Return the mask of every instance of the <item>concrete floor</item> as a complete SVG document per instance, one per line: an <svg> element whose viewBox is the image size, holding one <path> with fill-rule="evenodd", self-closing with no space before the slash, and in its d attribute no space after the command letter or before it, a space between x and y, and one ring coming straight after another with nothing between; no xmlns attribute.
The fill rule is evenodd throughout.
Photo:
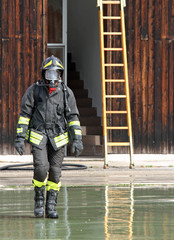
<svg viewBox="0 0 174 240"><path fill-rule="evenodd" d="M109 169L103 169L104 162L100 159L84 159L80 158L76 159L70 158L65 158L64 163L69 163L82 164L87 166L87 169L83 170L74 170L62 171L62 176L61 181L63 186L99 186L104 185L125 186L130 184L134 184L142 186L151 185L174 186L174 160L172 159L157 158L145 159L142 157L135 162L135 166L133 169L129 169L129 163L128 159L109 161ZM24 170L8 170L2 171L1 169L0 174L0 187L9 186L31 186L32 184L33 170L22 171ZM5 165L12 164L11 162L4 162L0 161L0 167Z"/></svg>

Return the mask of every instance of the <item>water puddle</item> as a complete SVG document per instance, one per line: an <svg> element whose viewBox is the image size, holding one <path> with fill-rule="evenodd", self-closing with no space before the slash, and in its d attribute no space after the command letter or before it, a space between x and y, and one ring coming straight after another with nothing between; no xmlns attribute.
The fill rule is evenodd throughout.
<svg viewBox="0 0 174 240"><path fill-rule="evenodd" d="M50 219L38 219L33 216L34 197L34 193L32 189L0 189L0 240L9 240L16 239L20 240L29 239L50 239L93 240L97 239L102 240L106 239L123 240L140 240L155 239L162 240L164 239L169 240L174 238L174 188L135 188L132 186L129 188L125 188L107 187L62 187L60 193L58 206L57 208L60 216L58 220Z"/></svg>

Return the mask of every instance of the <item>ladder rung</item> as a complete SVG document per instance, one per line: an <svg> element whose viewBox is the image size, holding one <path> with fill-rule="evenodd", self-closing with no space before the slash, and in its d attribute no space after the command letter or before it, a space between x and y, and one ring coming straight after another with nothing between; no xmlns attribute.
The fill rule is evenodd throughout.
<svg viewBox="0 0 174 240"><path fill-rule="evenodd" d="M106 114L127 114L127 111L106 111Z"/></svg>
<svg viewBox="0 0 174 240"><path fill-rule="evenodd" d="M105 82L125 82L125 80L123 79L105 79Z"/></svg>
<svg viewBox="0 0 174 240"><path fill-rule="evenodd" d="M108 17L104 16L103 19L110 20L120 20L122 18L119 16L106 16Z"/></svg>
<svg viewBox="0 0 174 240"><path fill-rule="evenodd" d="M123 48L104 48L104 51L123 51Z"/></svg>
<svg viewBox="0 0 174 240"><path fill-rule="evenodd" d="M118 143L115 142L111 143L113 142L108 142L107 145L110 146L130 146L130 143L128 142L116 142Z"/></svg>
<svg viewBox="0 0 174 240"><path fill-rule="evenodd" d="M114 126L116 127L106 127L106 129L111 130L127 130L128 128L128 126L116 126L118 127Z"/></svg>
<svg viewBox="0 0 174 240"><path fill-rule="evenodd" d="M104 66L108 67L111 66L116 66L121 67L125 65L121 63L117 63L113 64L109 63L108 64L104 64Z"/></svg>
<svg viewBox="0 0 174 240"><path fill-rule="evenodd" d="M122 35L122 32L105 32L102 34L107 35Z"/></svg>
<svg viewBox="0 0 174 240"><path fill-rule="evenodd" d="M102 1L103 4L120 4L120 1Z"/></svg>
<svg viewBox="0 0 174 240"><path fill-rule="evenodd" d="M105 98L126 98L126 95L105 95Z"/></svg>

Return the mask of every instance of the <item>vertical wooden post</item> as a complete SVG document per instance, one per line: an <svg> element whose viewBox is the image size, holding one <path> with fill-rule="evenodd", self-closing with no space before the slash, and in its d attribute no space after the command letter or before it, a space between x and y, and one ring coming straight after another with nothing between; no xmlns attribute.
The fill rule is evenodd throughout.
<svg viewBox="0 0 174 240"><path fill-rule="evenodd" d="M101 64L101 79L102 97L102 107L103 127L103 131L104 149L104 168L107 168L108 166L108 160L107 143L107 130L106 125L107 127L106 110L106 103L105 94L106 90L105 81L105 72L104 57L105 59L103 48L104 50L104 38L103 31L104 33L103 18L103 9L102 2L101 0L97 2L99 7L99 12L100 36L100 46Z"/></svg>
<svg viewBox="0 0 174 240"><path fill-rule="evenodd" d="M46 45L45 47L45 30L46 24L45 17L46 19L45 13L46 15L45 10L46 10L45 7L45 0L43 0L43 4L42 2L43 6L43 9L42 7L43 11L43 59L47 58L45 56Z"/></svg>

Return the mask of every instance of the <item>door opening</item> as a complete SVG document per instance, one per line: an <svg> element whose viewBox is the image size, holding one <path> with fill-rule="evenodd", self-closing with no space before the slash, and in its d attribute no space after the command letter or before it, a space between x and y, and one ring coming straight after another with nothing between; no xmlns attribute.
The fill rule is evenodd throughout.
<svg viewBox="0 0 174 240"><path fill-rule="evenodd" d="M64 82L67 83L67 0L48 0L47 3L47 35L48 33L47 42L47 48L48 56L54 55L55 56L59 58L63 63L64 68L64 72L63 79L64 77Z"/></svg>

